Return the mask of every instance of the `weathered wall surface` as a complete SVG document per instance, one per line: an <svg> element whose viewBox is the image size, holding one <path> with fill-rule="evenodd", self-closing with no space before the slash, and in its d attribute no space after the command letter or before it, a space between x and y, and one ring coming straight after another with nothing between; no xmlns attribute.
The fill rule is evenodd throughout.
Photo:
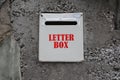
<svg viewBox="0 0 120 80"><path fill-rule="evenodd" d="M115 25L116 15L116 10L118 7L116 9L116 2L117 0L69 0L11 0L10 5L11 3L11 23L13 27L14 35L15 38L17 42L18 42L21 49L20 54L21 52L21 70L22 80L119 80L120 78L120 57L119 59L120 53L120 31L118 30L114 30ZM84 16L84 33L85 57L85 61L84 61L80 63L40 63L38 60L38 41L39 17L39 12L83 12ZM117 13L118 17L120 17Z"/></svg>
<svg viewBox="0 0 120 80"><path fill-rule="evenodd" d="M12 29L10 21L10 4L9 0L0 0L0 80L20 80L21 78L20 73L21 75L20 70L20 63L19 65L20 61L19 57L20 55L20 49L15 40L14 41L14 37L12 35Z"/></svg>

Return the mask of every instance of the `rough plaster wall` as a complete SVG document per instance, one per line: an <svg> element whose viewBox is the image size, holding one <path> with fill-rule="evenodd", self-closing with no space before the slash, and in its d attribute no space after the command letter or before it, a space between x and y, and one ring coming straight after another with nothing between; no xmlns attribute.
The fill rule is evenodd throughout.
<svg viewBox="0 0 120 80"><path fill-rule="evenodd" d="M16 40L19 44L21 49L21 68L22 80L119 80L120 78L120 57L119 59L120 51L120 35L120 31L118 30L114 30L115 25L114 24L115 13L116 9L115 7L116 3L115 0L11 0L11 23L13 27L14 31L14 35L16 39ZM84 16L84 33L85 57L85 61L78 63L42 63L38 61L38 40L39 18L39 12L83 12Z"/></svg>
<svg viewBox="0 0 120 80"><path fill-rule="evenodd" d="M3 42L0 43L0 80L21 80L20 66L19 62L20 60L19 58L20 54L19 56L20 52L20 49L16 43L14 39L15 38L13 38L9 36L10 37L6 37Z"/></svg>
<svg viewBox="0 0 120 80"><path fill-rule="evenodd" d="M20 63L19 65L20 61L19 57L20 55L20 49L19 47L14 39L15 38L11 35L12 33L12 28L10 22L10 4L9 0L0 0L0 80L20 80L21 76L19 75L21 74L20 71Z"/></svg>

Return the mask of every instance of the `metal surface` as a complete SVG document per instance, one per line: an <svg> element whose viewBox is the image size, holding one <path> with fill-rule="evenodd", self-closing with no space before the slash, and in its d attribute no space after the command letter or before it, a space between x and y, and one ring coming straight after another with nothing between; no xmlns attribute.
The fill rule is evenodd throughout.
<svg viewBox="0 0 120 80"><path fill-rule="evenodd" d="M40 14L39 29L39 61L48 62L78 62L84 59L83 54L83 14L81 13L42 13ZM46 25L47 24L49 25Z"/></svg>

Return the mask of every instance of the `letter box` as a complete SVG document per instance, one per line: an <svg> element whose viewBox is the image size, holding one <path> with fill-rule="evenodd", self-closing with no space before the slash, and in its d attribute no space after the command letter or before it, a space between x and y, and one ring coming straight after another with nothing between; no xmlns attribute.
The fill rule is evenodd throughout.
<svg viewBox="0 0 120 80"><path fill-rule="evenodd" d="M39 19L39 61L44 62L79 62L83 60L84 60L83 47L83 14L81 13L40 13Z"/></svg>

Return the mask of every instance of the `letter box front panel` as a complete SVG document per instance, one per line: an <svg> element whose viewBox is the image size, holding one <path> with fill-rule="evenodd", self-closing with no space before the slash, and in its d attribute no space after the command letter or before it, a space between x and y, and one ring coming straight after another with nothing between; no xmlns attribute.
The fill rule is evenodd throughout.
<svg viewBox="0 0 120 80"><path fill-rule="evenodd" d="M39 29L39 61L44 62L79 62L84 59L83 50L83 14L81 13L42 13L40 14Z"/></svg>

